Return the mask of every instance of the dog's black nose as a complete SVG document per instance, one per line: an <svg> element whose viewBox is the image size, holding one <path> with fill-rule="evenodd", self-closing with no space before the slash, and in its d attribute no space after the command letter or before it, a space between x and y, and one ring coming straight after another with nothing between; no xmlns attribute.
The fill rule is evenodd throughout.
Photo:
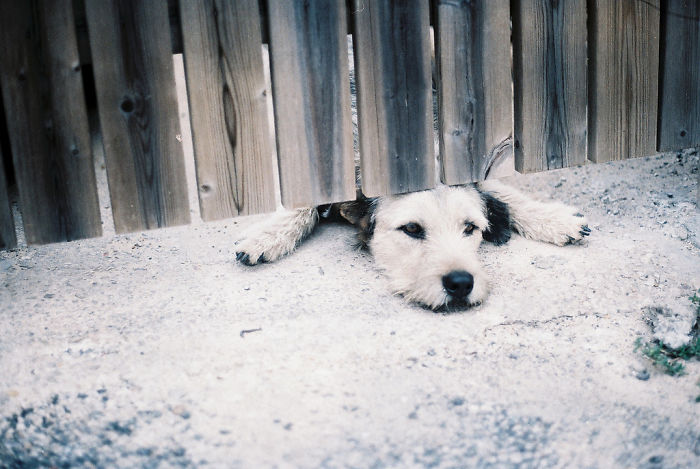
<svg viewBox="0 0 700 469"><path fill-rule="evenodd" d="M442 283L445 290L448 293L455 299L465 299L471 292L473 288L474 280L472 275L465 271L453 271L442 277Z"/></svg>

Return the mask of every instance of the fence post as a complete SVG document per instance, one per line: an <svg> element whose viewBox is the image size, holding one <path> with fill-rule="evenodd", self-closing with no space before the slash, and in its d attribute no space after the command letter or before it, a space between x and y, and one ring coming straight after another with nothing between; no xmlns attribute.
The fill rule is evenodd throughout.
<svg viewBox="0 0 700 469"><path fill-rule="evenodd" d="M586 0L519 0L513 16L514 32L515 145L516 169L521 172L540 171L584 164L587 156L587 82L586 75L587 49Z"/></svg>
<svg viewBox="0 0 700 469"><path fill-rule="evenodd" d="M591 0L589 4L589 65L588 158L594 162L602 162L652 154L656 149L658 99L660 0Z"/></svg>
<svg viewBox="0 0 700 469"><path fill-rule="evenodd" d="M29 1L0 0L0 79L26 238L30 245L100 236L102 233L89 130L71 0L51 0Z"/></svg>
<svg viewBox="0 0 700 469"><path fill-rule="evenodd" d="M429 0L409 0L398 2L387 0L355 0L352 11L353 19L355 71L356 70L362 190L367 197L433 188L435 180L429 17Z"/></svg>
<svg viewBox="0 0 700 469"><path fill-rule="evenodd" d="M296 0L282 1L270 0L267 5L271 71L282 203L289 208L355 199L355 184L350 99L346 9L345 0Z"/></svg>
<svg viewBox="0 0 700 469"><path fill-rule="evenodd" d="M8 192L7 181L5 174L2 148L0 148L0 250L16 248L17 243L15 231L15 227L12 215Z"/></svg>
<svg viewBox="0 0 700 469"><path fill-rule="evenodd" d="M202 218L206 221L275 210L273 161L266 103L266 87L263 67L260 13L257 0L222 1L218 0L181 0L180 5L188 95L194 145L199 199Z"/></svg>
<svg viewBox="0 0 700 469"><path fill-rule="evenodd" d="M180 132L167 7L166 2L131 0L90 0L85 3L102 131L109 186L116 232L125 232L190 223L182 146L178 138Z"/></svg>
<svg viewBox="0 0 700 469"><path fill-rule="evenodd" d="M459 2L438 0L437 4L436 45L436 60L439 72L438 86L440 155L442 162L441 180L447 184L461 184L484 179L497 158L502 160L509 159L512 172L513 104L510 35L510 6L508 0L497 0L473 2Z"/></svg>
<svg viewBox="0 0 700 469"><path fill-rule="evenodd" d="M667 151L700 146L700 3L696 0L669 0L664 2L665 8L662 16L663 26L661 68L661 97L658 151Z"/></svg>

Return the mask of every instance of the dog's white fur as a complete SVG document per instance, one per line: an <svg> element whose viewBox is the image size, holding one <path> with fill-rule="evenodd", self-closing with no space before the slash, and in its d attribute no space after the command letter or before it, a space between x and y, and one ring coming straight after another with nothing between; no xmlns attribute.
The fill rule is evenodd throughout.
<svg viewBox="0 0 700 469"><path fill-rule="evenodd" d="M244 263L252 265L262 262L273 262L293 251L299 243L309 236L317 224L319 219L317 208L302 208L295 210L277 211L264 221L245 234L245 238L238 243L238 253L245 253L249 260ZM237 260L242 260L243 256L239 255Z"/></svg>
<svg viewBox="0 0 700 469"><path fill-rule="evenodd" d="M582 239L582 227L587 225L585 218L577 209L558 202L543 203L532 199L512 188L503 184L497 180L489 180L479 184L480 188L508 205L514 230L521 235L526 238L562 246Z"/></svg>
<svg viewBox="0 0 700 469"><path fill-rule="evenodd" d="M576 209L559 203L545 203L536 201L497 181L487 181L474 186L451 187L443 186L431 190L395 196L382 197L372 202L371 223L373 230L368 246L377 263L386 274L391 290L409 300L434 309L451 305L453 299L443 285L443 278L451 272L463 271L473 275L473 288L464 303L470 306L482 302L488 294L488 282L480 266L477 251L485 233L492 228L489 221L490 214L482 194L486 194L507 205L510 216L510 228L527 238L559 245L580 241L589 232L586 220ZM312 232L319 220L318 209L304 208L297 210L278 212L265 222L253 228L239 244L237 259L248 265L274 261L289 253ZM407 235L401 228L410 223L415 223L423 228L425 235L421 240ZM465 233L465 224L471 224L476 228L470 233Z"/></svg>
<svg viewBox="0 0 700 469"><path fill-rule="evenodd" d="M445 305L450 299L442 284L443 276L454 271L466 271L474 277L474 286L469 298L469 304L479 303L486 297L488 286L477 256L477 250L482 240L482 233L490 226L485 214L484 205L478 192L472 188L461 188L442 186L435 190L419 192L403 196L380 199L375 212L375 230L369 245L374 258L387 275L391 290L409 300L434 308ZM415 239L407 235L399 228L411 222L419 224L425 231L425 239ZM465 223L472 223L476 228L468 235L464 235Z"/></svg>

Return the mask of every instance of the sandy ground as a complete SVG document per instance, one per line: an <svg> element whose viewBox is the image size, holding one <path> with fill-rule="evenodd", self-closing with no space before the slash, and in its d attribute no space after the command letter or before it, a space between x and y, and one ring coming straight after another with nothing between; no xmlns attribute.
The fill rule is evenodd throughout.
<svg viewBox="0 0 700 469"><path fill-rule="evenodd" d="M353 249L351 227L324 224L297 253L277 263L248 268L235 264L235 241L257 218L253 217L118 236L111 232L104 174L98 174L106 236L98 239L0 252L0 467L384 467L700 467L700 362L689 362L687 375L673 378L656 370L633 349L636 337L652 338L646 307L661 306L677 316L682 337L695 317L688 298L700 287L700 216L697 208L698 152L686 152L516 177L510 183L543 198L553 198L579 207L589 218L594 233L582 244L560 248L515 237L503 247L483 246L481 254L494 288L484 305L458 314L435 314L390 295L369 254Z"/></svg>

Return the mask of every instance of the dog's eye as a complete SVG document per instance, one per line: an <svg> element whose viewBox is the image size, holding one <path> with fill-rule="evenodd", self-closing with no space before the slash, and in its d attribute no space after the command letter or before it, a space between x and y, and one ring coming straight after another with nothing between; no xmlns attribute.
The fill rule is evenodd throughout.
<svg viewBox="0 0 700 469"><path fill-rule="evenodd" d="M465 236L467 236L471 235L476 228L474 224L469 222L465 222L465 227L463 232Z"/></svg>
<svg viewBox="0 0 700 469"><path fill-rule="evenodd" d="M412 222L398 228L409 236L418 239L425 239L425 232L422 226L416 223Z"/></svg>

